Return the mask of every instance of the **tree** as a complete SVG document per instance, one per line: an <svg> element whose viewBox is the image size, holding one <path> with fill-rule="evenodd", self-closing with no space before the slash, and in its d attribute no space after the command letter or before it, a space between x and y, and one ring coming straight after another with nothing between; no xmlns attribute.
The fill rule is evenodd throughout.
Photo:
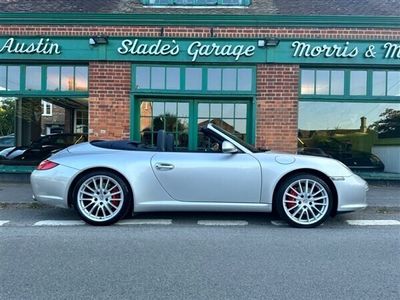
<svg viewBox="0 0 400 300"><path fill-rule="evenodd" d="M9 134L14 133L15 108L15 101L14 99L6 98L1 98L0 96L0 136L8 135Z"/></svg>
<svg viewBox="0 0 400 300"><path fill-rule="evenodd" d="M378 134L379 138L400 138L400 110L391 109L387 109L382 113L380 115L381 119L371 124L369 128L375 130Z"/></svg>
<svg viewBox="0 0 400 300"><path fill-rule="evenodd" d="M183 121L181 118L179 118L173 114L167 113L166 114L156 117L153 121L153 125L154 131L157 131L161 129L164 129L164 125L167 132L173 132L177 131L179 132L184 131L187 127L187 126Z"/></svg>

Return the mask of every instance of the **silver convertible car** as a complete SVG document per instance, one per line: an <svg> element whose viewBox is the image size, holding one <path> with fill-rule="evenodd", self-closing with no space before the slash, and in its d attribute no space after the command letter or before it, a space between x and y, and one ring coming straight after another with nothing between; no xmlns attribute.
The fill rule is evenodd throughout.
<svg viewBox="0 0 400 300"><path fill-rule="evenodd" d="M365 208L368 184L339 161L329 158L261 151L246 143L230 133L210 123L200 130L206 144L199 152L180 152L174 149L174 136L160 129L157 135L157 145L153 147L136 142L126 141L93 141L72 146L57 153L41 163L31 175L31 180L34 196L39 201L52 205L68 208L73 207L85 222L95 225L109 225L134 212L165 211L219 211L276 212L291 225L297 227L315 227L324 222L329 216Z"/></svg>

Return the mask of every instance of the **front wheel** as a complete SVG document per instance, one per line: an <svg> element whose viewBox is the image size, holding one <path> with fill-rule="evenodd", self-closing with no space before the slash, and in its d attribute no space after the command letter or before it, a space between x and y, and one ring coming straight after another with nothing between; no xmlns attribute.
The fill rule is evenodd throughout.
<svg viewBox="0 0 400 300"><path fill-rule="evenodd" d="M325 181L316 176L309 174L299 174L289 178L279 187L276 198L276 204L277 210L281 218L288 222L291 225L295 227L306 228L310 228L318 226L324 222L330 215L333 205L333 198L331 190Z"/></svg>
<svg viewBox="0 0 400 300"><path fill-rule="evenodd" d="M123 218L129 209L131 200L128 187L122 179L117 175L113 173L105 171L99 171L87 174L78 180L73 192L73 203L76 210L82 219L86 222L92 225L110 225Z"/></svg>

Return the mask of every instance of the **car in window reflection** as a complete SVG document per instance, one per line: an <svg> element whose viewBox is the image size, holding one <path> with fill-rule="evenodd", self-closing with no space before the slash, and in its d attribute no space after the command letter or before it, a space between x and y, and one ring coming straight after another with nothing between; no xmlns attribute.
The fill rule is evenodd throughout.
<svg viewBox="0 0 400 300"><path fill-rule="evenodd" d="M17 165L35 165L39 164L42 160L47 158L52 154L69 146L83 142L86 142L88 139L86 134L71 134L64 133L60 134L56 134L48 135L44 136L33 142L28 146L11 147L3 149L0 153L0 164Z"/></svg>
<svg viewBox="0 0 400 300"><path fill-rule="evenodd" d="M0 139L0 150L2 150L10 147L14 147L15 145L15 138L14 134L9 134L11 135L1 136Z"/></svg>
<svg viewBox="0 0 400 300"><path fill-rule="evenodd" d="M320 143L316 145L318 147L302 147L298 149L298 154L304 155L308 155L333 158L340 161L350 168L354 170L361 171L363 170L368 171L375 171L380 172L384 171L384 163L375 155L371 153L357 150L352 150L352 145L347 142L341 142L333 138L328 138ZM302 140L298 139L301 145L305 145Z"/></svg>

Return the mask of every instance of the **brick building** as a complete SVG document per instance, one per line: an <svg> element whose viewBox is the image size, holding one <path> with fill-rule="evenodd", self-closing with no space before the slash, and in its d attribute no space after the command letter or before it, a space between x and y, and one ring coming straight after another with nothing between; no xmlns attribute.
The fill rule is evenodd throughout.
<svg viewBox="0 0 400 300"><path fill-rule="evenodd" d="M198 125L210 120L224 126L248 142L274 150L335 157L354 169L400 173L400 2L388 0L377 1L321 0L300 1L274 0L92 0L82 1L38 0L0 1L0 97L14 99L21 108L25 98L45 100L65 108L67 132L79 131L87 125L90 139L116 139L127 138L154 143L154 133L161 128L174 132L177 148L195 151L199 143ZM15 127L17 144L27 143L35 138L37 122L18 128L18 119Z"/></svg>

